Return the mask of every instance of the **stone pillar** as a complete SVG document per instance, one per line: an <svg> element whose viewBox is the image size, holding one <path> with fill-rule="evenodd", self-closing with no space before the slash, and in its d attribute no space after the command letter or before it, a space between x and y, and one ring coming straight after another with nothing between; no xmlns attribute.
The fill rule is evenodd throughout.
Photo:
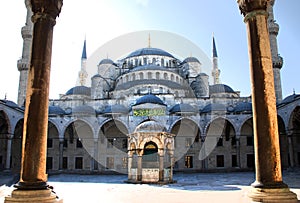
<svg viewBox="0 0 300 203"><path fill-rule="evenodd" d="M28 77L28 81L26 97L26 101L24 117L24 126L22 146L22 156L20 176L20 181L14 186L19 189L13 191L11 196L5 198L5 202L57 202L56 196L52 193L47 184L46 163L47 141L48 115L48 105L49 89L50 71L52 46L53 30L56 18L59 14L62 6L62 0L53 0L49 1L39 0L31 0L32 11L33 11L32 21L34 25L33 30L33 36L30 68Z"/></svg>
<svg viewBox="0 0 300 203"><path fill-rule="evenodd" d="M250 67L252 90L253 115L255 163L256 180L252 185L252 190L249 194L249 197L256 202L297 202L297 196L289 190L288 186L282 182L280 155L279 140L277 120L276 101L275 94L271 52L269 36L267 24L267 16L268 14L266 10L268 0L238 0L239 7L242 13L245 17L244 22L246 23L248 36L248 46L250 62Z"/></svg>
<svg viewBox="0 0 300 203"><path fill-rule="evenodd" d="M291 167L294 167L295 166L294 157L293 143L292 138L292 134L290 135L288 135L288 145L289 155L290 163Z"/></svg>
<svg viewBox="0 0 300 203"><path fill-rule="evenodd" d="M237 165L240 169L241 168L240 155L240 137L239 137L237 138L236 139L236 146L237 160Z"/></svg>
<svg viewBox="0 0 300 203"><path fill-rule="evenodd" d="M132 180L132 172L131 174L132 165L133 157L132 152L129 151L128 154L128 180Z"/></svg>
<svg viewBox="0 0 300 203"><path fill-rule="evenodd" d="M94 156L93 160L94 164L93 162L94 165L93 170L98 170L98 161L99 163L98 156L98 139L97 137L94 141Z"/></svg>
<svg viewBox="0 0 300 203"><path fill-rule="evenodd" d="M159 155L159 182L163 182L164 180L164 156L163 155Z"/></svg>
<svg viewBox="0 0 300 203"><path fill-rule="evenodd" d="M142 155L139 154L138 156L137 165L137 181L142 181Z"/></svg>
<svg viewBox="0 0 300 203"><path fill-rule="evenodd" d="M173 170L175 162L174 164L175 160L174 159L174 150L170 150L172 151L169 151L170 161L170 176L169 174L170 178L169 176L170 182L173 182Z"/></svg>
<svg viewBox="0 0 300 203"><path fill-rule="evenodd" d="M7 144L6 157L6 161L5 168L6 170L10 170L11 164L10 165L11 161L11 152L12 142L13 134L7 134Z"/></svg>
<svg viewBox="0 0 300 203"><path fill-rule="evenodd" d="M62 170L63 168L63 153L64 143L64 139L60 139L59 142L59 170Z"/></svg>

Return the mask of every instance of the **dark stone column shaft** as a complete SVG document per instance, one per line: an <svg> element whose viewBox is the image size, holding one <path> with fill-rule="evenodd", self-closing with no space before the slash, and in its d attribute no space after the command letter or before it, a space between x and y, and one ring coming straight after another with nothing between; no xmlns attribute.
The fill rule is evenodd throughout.
<svg viewBox="0 0 300 203"><path fill-rule="evenodd" d="M48 108L49 86L50 75L51 57L52 48L53 28L55 24L55 17L59 14L62 4L61 0L44 1L38 0L32 0L31 2L33 13L32 20L34 24L30 67L29 71L26 98L26 103L24 117L24 124L22 148L22 156L20 180L17 187L21 189L41 189L47 187L46 163L48 116Z"/></svg>

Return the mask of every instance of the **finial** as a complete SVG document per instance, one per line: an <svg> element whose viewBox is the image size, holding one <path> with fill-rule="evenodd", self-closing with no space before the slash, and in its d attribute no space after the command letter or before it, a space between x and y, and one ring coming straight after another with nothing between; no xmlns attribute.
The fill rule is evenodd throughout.
<svg viewBox="0 0 300 203"><path fill-rule="evenodd" d="M7 100L7 93L5 93L5 96L4 100Z"/></svg>
<svg viewBox="0 0 300 203"><path fill-rule="evenodd" d="M151 48L151 37L149 32L148 37L148 48Z"/></svg>
<svg viewBox="0 0 300 203"><path fill-rule="evenodd" d="M293 88L293 93L295 96L295 88Z"/></svg>

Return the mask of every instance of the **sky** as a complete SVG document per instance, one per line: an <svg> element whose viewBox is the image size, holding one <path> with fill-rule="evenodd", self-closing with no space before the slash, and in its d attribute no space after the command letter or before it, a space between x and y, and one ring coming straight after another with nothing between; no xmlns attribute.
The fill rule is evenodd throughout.
<svg viewBox="0 0 300 203"><path fill-rule="evenodd" d="M153 30L173 33L189 40L196 45L211 59L212 55L212 36L215 37L218 54L221 83L227 84L235 90L241 92L241 96L251 96L246 27L235 0L228 1L184 0L88 0L82 1L64 0L62 10L54 28L50 86L50 99L59 99L59 94L63 94L76 85L77 78L81 65L81 57L84 39L86 39L88 59L101 47L112 40L129 33L148 30ZM17 60L21 58L23 41L21 35L21 28L25 25L27 12L23 0L5 1L0 15L1 19L0 46L1 65L0 84L0 99L4 99L6 94L7 99L17 102L19 75L17 68ZM278 38L278 44L279 54L284 58L284 64L281 70L281 80L284 98L294 92L300 93L299 80L300 71L298 65L298 55L300 26L298 20L300 16L300 0L275 0L274 13L276 21L280 26ZM149 44L146 36L144 48ZM102 53L109 58L112 53ZM151 37L151 42L155 43L155 37ZM192 53L181 58L189 57ZM120 50L124 44L120 44ZM156 48L160 48L158 44Z"/></svg>

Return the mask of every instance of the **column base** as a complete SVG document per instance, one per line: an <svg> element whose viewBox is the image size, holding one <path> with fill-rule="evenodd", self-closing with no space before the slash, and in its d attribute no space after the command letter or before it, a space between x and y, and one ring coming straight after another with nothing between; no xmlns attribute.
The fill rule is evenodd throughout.
<svg viewBox="0 0 300 203"><path fill-rule="evenodd" d="M297 196L297 195L289 190L289 188L275 188L271 189L257 188L252 188L248 194L249 195L247 196L251 198L253 203L259 202L278 203L298 203Z"/></svg>
<svg viewBox="0 0 300 203"><path fill-rule="evenodd" d="M56 195L50 189L36 190L21 190L17 189L12 192L11 196L9 196L5 197L5 199L4 203L13 203L20 202L24 203L28 202L33 203L42 203L40 202L47 203L63 203L63 201L62 199L58 199Z"/></svg>

